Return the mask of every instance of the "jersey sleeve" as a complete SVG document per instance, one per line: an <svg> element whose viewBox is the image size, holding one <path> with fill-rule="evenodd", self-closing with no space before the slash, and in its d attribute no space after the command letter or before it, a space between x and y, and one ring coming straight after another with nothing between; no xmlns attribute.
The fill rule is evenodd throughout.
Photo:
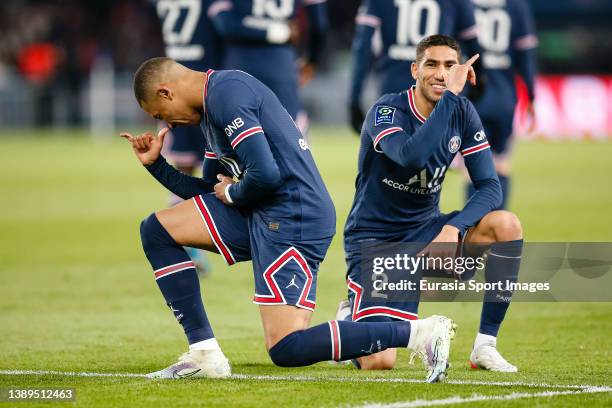
<svg viewBox="0 0 612 408"><path fill-rule="evenodd" d="M447 223L458 228L462 234L470 227L474 225L488 213L498 208L502 199L501 187L497 176L490 147L480 119L475 109L471 103L466 101L464 116L466 123L463 133L462 142L460 149L462 155L471 180L475 188L476 192L457 215Z"/></svg>
<svg viewBox="0 0 612 408"><path fill-rule="evenodd" d="M210 148L206 142L205 149L204 160L202 166L202 177L205 182L210 185L214 185L218 182L217 178L217 174L222 174L232 177L229 173L225 168L219 161L217 155Z"/></svg>
<svg viewBox="0 0 612 408"><path fill-rule="evenodd" d="M206 179L189 176L179 171L167 162L164 157L160 155L155 162L150 165L145 167L156 180L174 194L184 199L188 199L197 195L209 193L214 191L214 186L217 182Z"/></svg>
<svg viewBox="0 0 612 408"><path fill-rule="evenodd" d="M538 39L536 34L534 21L531 11L527 2L523 0L518 0L512 12L512 21L513 25L512 34L512 46L515 52L516 67L519 74L525 82L530 100L534 100L535 77L537 70L537 59L535 51L538 45Z"/></svg>
<svg viewBox="0 0 612 408"><path fill-rule="evenodd" d="M229 0L216 0L208 9L208 16L219 35L227 40L237 40L262 44L283 44L288 42L291 34L291 30L286 22L255 18L251 16L242 16L235 12L233 2Z"/></svg>
<svg viewBox="0 0 612 408"><path fill-rule="evenodd" d="M260 98L250 87L247 83L239 79L230 79L219 84L209 97L210 115L216 127L221 129L228 138L232 148L245 167L244 175L239 182L230 186L226 193L230 201L237 206L249 205L262 200L272 195L282 182L281 173L259 120Z"/></svg>
<svg viewBox="0 0 612 408"><path fill-rule="evenodd" d="M411 133L407 133L402 126L408 122L408 114L395 106L386 102L384 97L371 108L367 115L364 129L372 139L374 151L384 154L399 165L405 167L420 169L424 167L431 156L439 146L441 140L450 121L451 116L460 102L460 98L449 91L446 91L428 118L422 118L422 124Z"/></svg>
<svg viewBox="0 0 612 408"><path fill-rule="evenodd" d="M356 24L355 33L352 46L352 65L350 91L350 102L353 104L359 104L365 81L371 64L372 56L372 39L375 32L381 25L381 18L377 15L373 4L373 0L364 0L360 8L356 17Z"/></svg>

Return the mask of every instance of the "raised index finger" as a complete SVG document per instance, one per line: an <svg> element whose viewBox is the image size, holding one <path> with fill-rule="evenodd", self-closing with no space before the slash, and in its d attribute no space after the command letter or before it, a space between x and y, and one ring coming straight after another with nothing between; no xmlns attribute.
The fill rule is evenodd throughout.
<svg viewBox="0 0 612 408"><path fill-rule="evenodd" d="M479 58L479 54L475 54L475 55L470 58L470 59L466 61L464 65L470 66Z"/></svg>
<svg viewBox="0 0 612 408"><path fill-rule="evenodd" d="M133 140L133 136L129 133L127 132L123 132L119 134L119 136L126 139L131 142Z"/></svg>

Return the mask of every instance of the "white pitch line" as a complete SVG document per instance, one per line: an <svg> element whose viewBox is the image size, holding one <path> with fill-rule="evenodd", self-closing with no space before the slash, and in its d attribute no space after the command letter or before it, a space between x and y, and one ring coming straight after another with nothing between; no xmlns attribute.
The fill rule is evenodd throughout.
<svg viewBox="0 0 612 408"><path fill-rule="evenodd" d="M421 400L406 401L391 403L370 403L358 406L358 408L412 408L460 404L472 402L489 401L506 401L526 398L549 397L565 395L572 395L592 393L612 392L612 388L606 387L588 387L578 391L548 391L533 393L512 393L505 395L495 395L491 396L475 394L470 397L455 396L443 399L429 400Z"/></svg>
<svg viewBox="0 0 612 408"><path fill-rule="evenodd" d="M264 381L288 381L311 382L353 382L376 383L425 383L423 379L405 378L388 378L366 377L328 377L294 376L256 375L242 374L234 374L229 379ZM573 389L581 391L587 389L612 389L606 386L582 385L566 385L542 383L510 382L486 381L464 380L448 380L444 383L455 385L483 385L505 387L517 386L520 387L543 388L564 389ZM131 373L107 373L85 372L74 372L43 370L42 371L30 370L0 370L0 375L53 375L79 377L100 377L147 378L145 374Z"/></svg>
<svg viewBox="0 0 612 408"><path fill-rule="evenodd" d="M54 371L50 371L42 370L44 371L24 370L0 370L0 375L52 375L82 377L125 377L146 378L145 374L125 373L107 373L85 372L74 372Z"/></svg>

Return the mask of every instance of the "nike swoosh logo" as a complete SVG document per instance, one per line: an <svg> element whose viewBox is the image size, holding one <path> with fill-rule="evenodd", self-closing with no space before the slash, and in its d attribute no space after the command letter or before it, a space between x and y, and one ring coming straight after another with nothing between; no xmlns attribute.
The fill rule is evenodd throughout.
<svg viewBox="0 0 612 408"><path fill-rule="evenodd" d="M173 377L176 378L188 378L193 376L199 372L201 371L201 369L197 369L193 371L186 373L179 373L178 371L173 373Z"/></svg>

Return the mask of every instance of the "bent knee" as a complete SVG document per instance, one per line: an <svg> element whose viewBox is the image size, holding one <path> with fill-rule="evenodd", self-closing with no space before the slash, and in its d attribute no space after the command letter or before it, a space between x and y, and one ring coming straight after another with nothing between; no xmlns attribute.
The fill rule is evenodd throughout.
<svg viewBox="0 0 612 408"><path fill-rule="evenodd" d="M396 361L396 353L397 353L395 349L390 349L368 356L363 357L359 359L360 365L362 370L388 370L393 369Z"/></svg>
<svg viewBox="0 0 612 408"><path fill-rule="evenodd" d="M302 331L296 331L285 336L273 346L269 348L268 353L273 363L278 366L283 367L294 367L308 365L302 358L303 356L302 341L303 339L301 335Z"/></svg>
<svg viewBox="0 0 612 408"><path fill-rule="evenodd" d="M494 228L497 241L509 241L522 239L523 233L522 226L517 215L508 211L496 211L496 220Z"/></svg>
<svg viewBox="0 0 612 408"><path fill-rule="evenodd" d="M156 217L154 212L147 217L142 220L140 224L140 233L142 245L145 250L153 244L153 238L159 231L160 224Z"/></svg>

